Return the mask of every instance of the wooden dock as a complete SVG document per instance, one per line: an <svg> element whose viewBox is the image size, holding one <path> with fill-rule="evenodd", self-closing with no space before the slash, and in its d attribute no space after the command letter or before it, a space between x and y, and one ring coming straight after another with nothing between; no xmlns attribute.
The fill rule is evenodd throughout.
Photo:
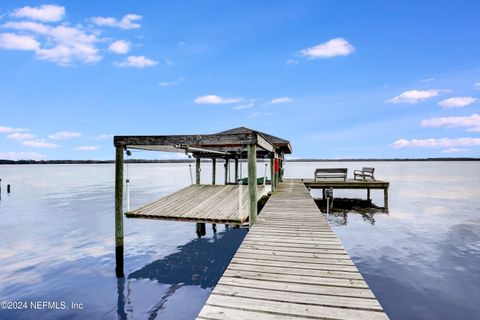
<svg viewBox="0 0 480 320"><path fill-rule="evenodd" d="M249 218L249 192L248 185L209 185L199 184L197 185L191 185L181 190L142 207L133 211L124 214L129 218L141 218L167 220L187 221L203 223L217 223L242 224ZM257 201L270 190L270 186L257 185Z"/></svg>
<svg viewBox="0 0 480 320"><path fill-rule="evenodd" d="M370 200L370 189L379 189L383 190L384 194L384 206L385 212L388 212L388 198L389 182L380 180L374 180L370 179L366 180L346 179L318 179L315 181L312 179L302 179L302 181L308 189L322 189L324 190L329 188L336 189L362 189L367 191L367 200Z"/></svg>
<svg viewBox="0 0 480 320"><path fill-rule="evenodd" d="M299 180L287 180L278 185L278 189L270 198L240 247L201 311L197 319L209 320L248 319L269 320L304 319L389 319L314 202L303 182Z"/></svg>

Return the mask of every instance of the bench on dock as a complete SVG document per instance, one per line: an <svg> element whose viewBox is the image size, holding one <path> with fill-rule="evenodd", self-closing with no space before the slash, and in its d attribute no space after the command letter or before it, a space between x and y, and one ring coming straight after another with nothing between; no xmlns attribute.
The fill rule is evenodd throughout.
<svg viewBox="0 0 480 320"><path fill-rule="evenodd" d="M318 179L342 179L345 181L347 177L347 173L348 169L346 168L318 168L315 170L314 181L318 181Z"/></svg>
<svg viewBox="0 0 480 320"><path fill-rule="evenodd" d="M374 176L374 172L375 168L371 167L364 167L360 170L355 170L354 173L354 178L356 181L357 177L361 179L361 180L365 180L368 178L375 180Z"/></svg>

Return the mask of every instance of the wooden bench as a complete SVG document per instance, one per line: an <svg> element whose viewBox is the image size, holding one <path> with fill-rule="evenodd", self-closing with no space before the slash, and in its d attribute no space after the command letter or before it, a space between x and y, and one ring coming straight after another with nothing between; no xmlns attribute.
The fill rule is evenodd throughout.
<svg viewBox="0 0 480 320"><path fill-rule="evenodd" d="M374 176L374 172L375 168L371 167L364 167L360 170L355 170L354 173L354 178L356 181L357 177L358 177L363 180L365 180L368 178L375 180Z"/></svg>
<svg viewBox="0 0 480 320"><path fill-rule="evenodd" d="M318 168L315 170L314 181L318 181L318 179L342 179L346 181L348 168Z"/></svg>

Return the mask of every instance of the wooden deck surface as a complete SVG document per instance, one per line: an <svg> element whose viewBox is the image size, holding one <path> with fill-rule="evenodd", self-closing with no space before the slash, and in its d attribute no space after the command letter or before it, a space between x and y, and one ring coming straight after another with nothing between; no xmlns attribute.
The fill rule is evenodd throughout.
<svg viewBox="0 0 480 320"><path fill-rule="evenodd" d="M142 207L133 211L127 212L125 215L130 218L145 218L167 220L182 220L196 222L225 223L240 224L244 223L248 218L249 195L248 190L248 185L203 185L191 185L181 190ZM257 198L259 199L269 191L269 186L258 185L257 188ZM242 189L242 207L239 209L240 186Z"/></svg>
<svg viewBox="0 0 480 320"><path fill-rule="evenodd" d="M384 181L380 180L363 180L345 179L347 180L339 179L318 179L316 182L312 179L303 179L303 183L309 188L327 188L331 187L335 189L389 189L389 182Z"/></svg>
<svg viewBox="0 0 480 320"><path fill-rule="evenodd" d="M197 319L220 319L224 320L233 319L283 320L292 319L389 319L314 202L304 184L299 180L290 180L280 184L262 210L257 222L251 229L199 314Z"/></svg>

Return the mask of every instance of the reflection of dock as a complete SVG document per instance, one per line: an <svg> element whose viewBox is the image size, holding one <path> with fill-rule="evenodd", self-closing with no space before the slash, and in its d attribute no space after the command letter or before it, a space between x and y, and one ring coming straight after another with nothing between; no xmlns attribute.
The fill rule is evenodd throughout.
<svg viewBox="0 0 480 320"><path fill-rule="evenodd" d="M251 229L200 313L197 319L388 319L385 313L366 283L315 204L304 184L299 180L288 180L279 185L263 209L256 223Z"/></svg>
<svg viewBox="0 0 480 320"><path fill-rule="evenodd" d="M336 179L320 179L316 181L312 179L302 179L303 182L308 189L322 189L324 190L329 188L336 189L362 189L367 191L367 200L370 200L370 189L380 189L384 191L384 207L387 212L388 210L388 196L389 182L378 180L360 180L348 179L344 180Z"/></svg>

